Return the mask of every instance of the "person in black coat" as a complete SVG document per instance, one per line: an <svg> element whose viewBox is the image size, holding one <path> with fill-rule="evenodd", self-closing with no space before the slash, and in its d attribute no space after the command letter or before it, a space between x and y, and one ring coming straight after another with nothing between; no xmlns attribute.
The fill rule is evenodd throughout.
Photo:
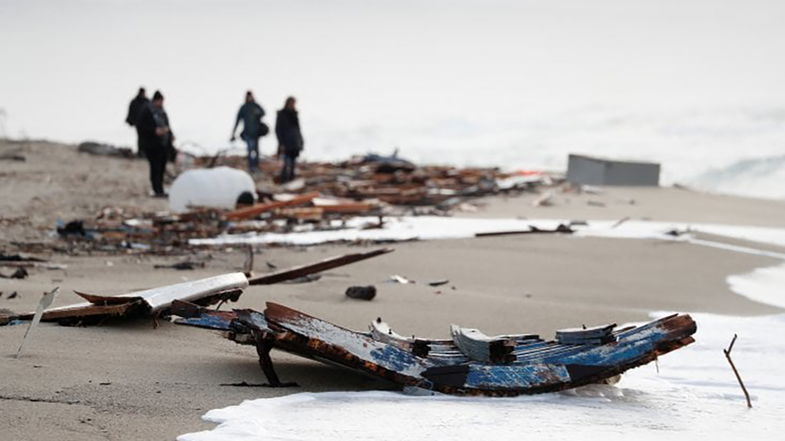
<svg viewBox="0 0 785 441"><path fill-rule="evenodd" d="M140 115L137 125L140 135L140 139L145 151L150 167L150 180L156 197L166 197L163 186L166 162L172 156L174 136L170 128L168 116L163 107L164 98L160 91L156 91L150 104L144 107Z"/></svg>
<svg viewBox="0 0 785 441"><path fill-rule="evenodd" d="M282 183L289 182L295 178L295 166L297 158L304 147L304 142L301 131L299 122L298 113L296 109L296 99L293 97L288 97L285 102L284 108L277 112L276 125L275 130L279 145L278 150L279 155L283 155L283 165L280 178Z"/></svg>
<svg viewBox="0 0 785 441"><path fill-rule="evenodd" d="M137 154L140 158L145 156L141 136L137 123L143 110L149 103L145 90L142 86L139 90L137 95L132 100L129 105L127 117L126 117L125 121L129 126L136 127L137 135L137 148L138 146Z"/></svg>

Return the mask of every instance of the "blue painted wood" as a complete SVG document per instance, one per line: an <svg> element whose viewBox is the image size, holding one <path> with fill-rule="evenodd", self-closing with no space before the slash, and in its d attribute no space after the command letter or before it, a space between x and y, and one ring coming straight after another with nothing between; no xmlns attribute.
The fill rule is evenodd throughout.
<svg viewBox="0 0 785 441"><path fill-rule="evenodd" d="M570 382L570 376L566 368L562 365L532 364L519 365L515 364L509 365L487 365L471 364L466 379L465 386L471 388L496 390L513 389L521 389L537 387L558 382Z"/></svg>
<svg viewBox="0 0 785 441"><path fill-rule="evenodd" d="M229 330L231 321L218 316L204 314L200 316L192 318L182 318L175 320L176 324L186 325L210 329L221 330Z"/></svg>

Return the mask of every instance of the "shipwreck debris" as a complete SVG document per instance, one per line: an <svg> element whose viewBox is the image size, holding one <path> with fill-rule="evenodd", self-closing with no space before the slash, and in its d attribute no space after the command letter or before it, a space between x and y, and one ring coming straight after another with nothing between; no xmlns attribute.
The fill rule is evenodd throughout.
<svg viewBox="0 0 785 441"><path fill-rule="evenodd" d="M653 361L662 355L692 343L696 325L689 315L674 314L640 326L611 331L615 341L604 343L581 343L563 344L556 341L546 341L529 334L489 337L478 331L454 327L452 340L409 338L397 334L379 319L372 323L370 332L352 331L276 303L268 302L264 313L251 310L213 311L193 305L176 308L188 316L175 321L179 324L223 330L227 338L236 342L255 346L260 357L260 365L271 385L281 384L269 358L269 349L275 348L308 358L335 364L393 382L402 387L412 387L458 395L510 396L563 390L607 380L627 370ZM613 326L607 325L596 329L606 329Z"/></svg>
<svg viewBox="0 0 785 441"><path fill-rule="evenodd" d="M346 225L355 217L389 217L429 215L445 216L459 210L477 210L471 203L472 198L550 188L563 180L562 176L550 173L525 171L507 172L494 168L462 168L418 165L393 157L372 154L337 163L306 162L298 165L300 176L296 184L256 188L261 200L250 206L231 208L237 197L231 190L230 204L207 204L213 207L188 207L191 211L161 212L151 212L132 207L103 207L95 216L61 222L56 227L63 245L44 245L51 248L64 249L71 253L86 252L172 254L180 253L192 246L209 245L203 241L225 236L292 233L354 229ZM240 157L193 157L193 167L224 165L242 168ZM80 149L99 154L116 154L114 147L86 143ZM275 161L261 161L263 173L274 175L278 165ZM383 224L374 224L372 228L379 228Z"/></svg>
<svg viewBox="0 0 785 441"><path fill-rule="evenodd" d="M32 332L37 326L41 320L44 310L50 306L59 290L59 287L55 287L53 290L43 295L38 305L33 318L27 329L16 354L15 358L19 359L26 343L32 334Z"/></svg>
<svg viewBox="0 0 785 441"><path fill-rule="evenodd" d="M243 273L231 273L223 275L114 296L99 295L75 292L87 302L48 309L41 314L41 321L58 321L63 324L79 323L85 320L95 321L114 316L147 316L156 317L168 313L174 300L186 300L199 304L208 305L228 300L236 301L244 288L248 286L248 280ZM10 320L28 320L34 318L35 313L24 313L11 316Z"/></svg>
<svg viewBox="0 0 785 441"><path fill-rule="evenodd" d="M392 248L382 248L366 252L347 254L330 258L311 264L296 267L272 273L252 277L248 280L250 285L265 285L279 283L283 281L293 279L339 267L392 252Z"/></svg>
<svg viewBox="0 0 785 441"><path fill-rule="evenodd" d="M330 258L314 263L255 277L250 279L243 273L232 273L145 290L112 296L75 292L87 302L48 309L42 313L41 321L57 321L62 324L87 323L94 323L110 317L123 317L148 316L155 319L170 313L174 304L179 304L181 309L184 301L199 305L223 304L228 301L237 301L245 288L250 284L266 285L290 281L294 283L302 283L318 280L321 276L317 273L388 253L394 250L389 248L383 248L365 252L347 254ZM0 314L0 325L16 320L28 320L34 318L34 312L20 314L8 313ZM7 298L13 298L15 293Z"/></svg>
<svg viewBox="0 0 785 441"><path fill-rule="evenodd" d="M300 195L288 200L277 201L255 204L251 206L228 212L225 217L230 220L234 220L249 219L257 216L263 213L271 211L278 208L300 205L311 201L320 195L319 193L313 192L304 195Z"/></svg>

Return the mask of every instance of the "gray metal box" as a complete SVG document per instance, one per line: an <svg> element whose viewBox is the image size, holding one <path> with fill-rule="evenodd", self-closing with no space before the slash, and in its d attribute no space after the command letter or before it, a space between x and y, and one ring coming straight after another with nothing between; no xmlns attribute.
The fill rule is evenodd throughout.
<svg viewBox="0 0 785 441"><path fill-rule="evenodd" d="M567 180L572 183L581 185L636 186L659 186L660 164L648 162L626 161L611 160L574 154L570 154L568 161Z"/></svg>

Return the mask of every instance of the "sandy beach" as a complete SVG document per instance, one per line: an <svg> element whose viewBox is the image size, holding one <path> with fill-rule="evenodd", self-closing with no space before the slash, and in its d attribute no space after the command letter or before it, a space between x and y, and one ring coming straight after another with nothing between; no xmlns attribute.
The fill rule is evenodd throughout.
<svg viewBox="0 0 785 441"><path fill-rule="evenodd" d="M276 301L351 328L364 330L370 321L381 316L401 333L446 338L451 323L480 328L487 333L532 332L550 338L555 330L573 326L644 321L652 311L704 312L738 316L774 314L783 310L747 299L730 291L725 278L782 263L778 259L678 242L551 235L533 235L396 243L392 254L325 272L320 280L309 283L250 287L233 307L263 309L266 301ZM37 329L22 359L13 358L26 326L0 326L0 432L9 439L63 440L172 439L181 434L214 427L199 418L208 410L238 403L244 400L302 392L392 389L390 384L279 352L273 353L281 379L299 382L300 387L281 389L223 386L228 383L263 383L254 349L226 341L216 333L162 322L154 330L152 320L119 320L92 327L63 327L45 322ZM9 254L18 250L18 242L57 242L52 232L56 221L92 216L104 205L164 211L167 202L147 197L147 164L143 161L87 155L57 143L0 143L0 153L14 152L27 157L25 162L0 161L0 249ZM498 218L629 219L744 225L785 228L785 202L707 194L679 188L603 188L600 194L554 194L552 206L534 207L535 194L477 200L478 211L457 216ZM205 268L189 271L152 268L156 264L175 263L180 257L137 255L68 255L52 252L45 257L68 266L63 270L32 269L29 279L0 279L0 307L17 311L33 310L43 292L59 286L58 306L78 301L72 290L111 295L241 270L245 254L239 247L222 247L193 250L198 256L210 255ZM369 246L323 245L312 247L260 247L254 271L267 272L265 261L284 268L362 249ZM376 285L379 295L371 302L353 301L343 294L348 285ZM394 273L418 282L406 285L387 282ZM433 288L424 282L448 278L447 284ZM757 245L783 254L783 246Z"/></svg>

